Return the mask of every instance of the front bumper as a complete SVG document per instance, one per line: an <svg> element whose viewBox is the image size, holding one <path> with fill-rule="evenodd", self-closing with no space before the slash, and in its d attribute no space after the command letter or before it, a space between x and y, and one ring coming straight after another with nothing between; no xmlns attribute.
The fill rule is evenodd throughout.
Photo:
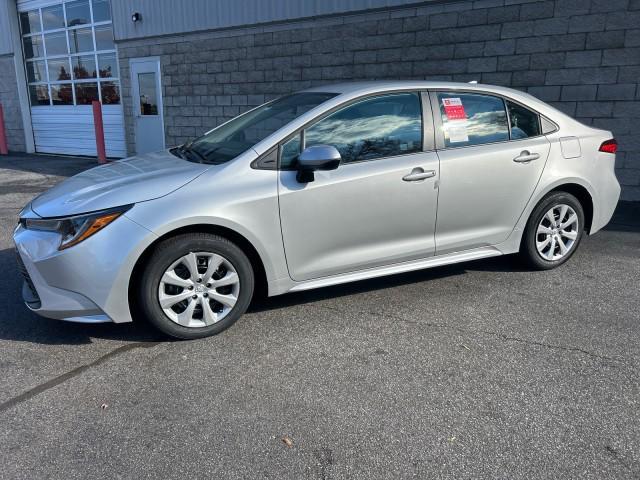
<svg viewBox="0 0 640 480"><path fill-rule="evenodd" d="M154 234L122 215L106 228L76 246L58 251L59 237L57 233L29 230L19 225L14 232L14 240L18 257L18 265L24 278L23 297L28 308L42 316L56 319L87 323L114 322L118 323L132 321L128 300L129 280L135 263L146 246L155 238Z"/></svg>

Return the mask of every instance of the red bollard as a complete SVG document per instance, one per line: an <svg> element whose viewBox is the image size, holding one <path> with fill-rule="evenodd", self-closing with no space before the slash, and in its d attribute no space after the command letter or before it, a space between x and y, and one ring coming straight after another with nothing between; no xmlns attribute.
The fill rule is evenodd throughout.
<svg viewBox="0 0 640 480"><path fill-rule="evenodd" d="M0 104L0 155L8 155L8 146L7 142L5 126L4 121L4 115L3 111L2 104Z"/></svg>
<svg viewBox="0 0 640 480"><path fill-rule="evenodd" d="M101 164L107 163L105 143L104 136L104 131L102 114L101 103L98 101L92 101L94 123L96 142L98 162Z"/></svg>

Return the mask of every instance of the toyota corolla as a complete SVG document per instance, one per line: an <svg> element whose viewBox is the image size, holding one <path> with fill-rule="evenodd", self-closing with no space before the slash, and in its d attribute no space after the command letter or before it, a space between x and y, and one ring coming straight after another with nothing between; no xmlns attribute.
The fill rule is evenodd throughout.
<svg viewBox="0 0 640 480"><path fill-rule="evenodd" d="M129 322L142 317L169 336L185 339L214 335L233 324L246 310L258 285L270 296L458 262L517 253L534 269L554 269L574 255L584 234L594 234L609 222L621 192L614 173L616 143L610 132L586 126L529 95L512 89L485 85L419 81L352 83L314 88L280 98L249 111L179 147L114 162L76 175L37 197L22 210L14 235L19 263L24 276L23 296L28 307L42 316L80 322Z"/></svg>

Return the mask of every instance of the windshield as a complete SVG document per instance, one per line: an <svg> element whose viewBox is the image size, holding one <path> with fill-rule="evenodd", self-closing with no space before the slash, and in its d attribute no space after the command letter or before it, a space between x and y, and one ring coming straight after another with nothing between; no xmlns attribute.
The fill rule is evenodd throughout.
<svg viewBox="0 0 640 480"><path fill-rule="evenodd" d="M337 95L333 93L309 92L289 95L263 105L253 110L239 116L202 136L183 146L181 150L194 154L191 156L185 155L185 158L203 163L219 164L224 163L236 157L299 116Z"/></svg>

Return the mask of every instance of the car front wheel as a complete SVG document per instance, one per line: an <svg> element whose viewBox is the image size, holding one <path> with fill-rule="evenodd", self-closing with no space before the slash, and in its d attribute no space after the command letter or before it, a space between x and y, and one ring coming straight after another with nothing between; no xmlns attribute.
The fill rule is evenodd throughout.
<svg viewBox="0 0 640 480"><path fill-rule="evenodd" d="M566 262L576 250L581 240L585 227L584 211L578 199L574 196L565 192L554 192L543 199L532 212L527 224L522 242L521 255L528 264L534 268L542 270L554 268Z"/></svg>
<svg viewBox="0 0 640 480"><path fill-rule="evenodd" d="M240 248L223 237L204 233L189 233L168 239L159 244L149 259L140 280L139 289L142 310L151 324L166 334L179 339L195 339L217 334L232 325L248 308L254 289L254 277L250 261Z"/></svg>

